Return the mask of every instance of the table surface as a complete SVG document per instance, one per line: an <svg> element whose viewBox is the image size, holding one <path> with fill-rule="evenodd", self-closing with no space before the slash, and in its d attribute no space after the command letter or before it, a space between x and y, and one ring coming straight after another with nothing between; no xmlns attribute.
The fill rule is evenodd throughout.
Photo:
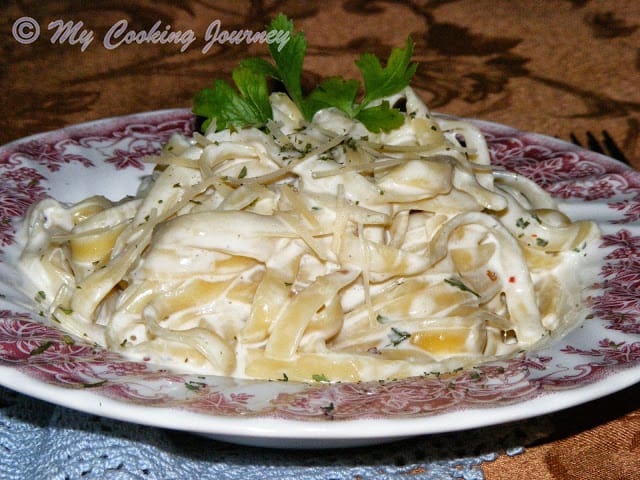
<svg viewBox="0 0 640 480"><path fill-rule="evenodd" d="M215 78L227 78L241 57L264 54L264 46L213 43L207 51L206 30L217 19L221 30L260 30L277 12L285 12L306 35L309 43L305 82L329 75L357 76L354 61L364 50L385 57L393 46L402 46L408 33L416 43L415 60L420 63L413 85L434 111L487 120L580 143L587 148L600 148L640 169L640 3L635 0L600 1L592 0L431 0L406 2L354 0L314 2L215 2L206 0L65 2L9 2L2 12L0 79L3 95L0 122L0 144L35 133L111 116L176 107L190 107L193 94ZM372 452L354 454L364 462L356 466L337 456L315 455L313 475L319 478L343 478L328 466L342 465L349 478L370 478L385 471L386 477L507 479L528 477L542 479L637 478L640 467L640 386L577 407L512 426L493 451L487 444L472 450L459 450L449 459L427 439L414 440L411 449L427 449L408 460L405 444L386 449L385 465L366 470ZM170 478L179 478L205 467L212 473L211 459L197 452L204 445L219 452L218 466L256 462L285 478L311 474L297 468L294 454L248 452L182 435L144 429L126 433L106 421L98 426L89 419L0 388L0 429L12 425L14 436L0 432L0 448L34 455L27 447L11 447L7 442L27 437L44 443L52 434L90 441L94 454L83 457L85 476L100 462L99 450L123 441L130 450L120 452L121 464L109 467L115 476L134 471L137 451L168 457L154 466L172 467ZM127 31L148 31L158 22L158 29L193 34L193 43L117 43L114 29L125 22ZM6 462L21 460L8 454L0 464L0 474L17 471ZM40 36L30 38L36 25L17 24L24 16L37 21ZM447 445L468 441L460 434L440 439ZM57 25L70 22L70 36L57 35ZM496 429L476 433L485 440L498 434ZM145 476L153 478L153 467L139 467ZM65 422L75 422L71 436ZM617 151L611 151L608 141L614 141Z"/></svg>

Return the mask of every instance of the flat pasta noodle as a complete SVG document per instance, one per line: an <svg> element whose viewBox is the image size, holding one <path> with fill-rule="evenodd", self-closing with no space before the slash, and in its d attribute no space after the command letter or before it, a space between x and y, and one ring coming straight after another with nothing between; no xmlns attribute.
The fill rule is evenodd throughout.
<svg viewBox="0 0 640 480"><path fill-rule="evenodd" d="M273 117L265 128L246 128L173 136L158 155L144 160L156 165L135 196L113 201L97 195L68 206L50 198L33 205L24 223L26 241L20 263L32 295L39 295L39 306L64 329L133 359L144 359L185 372L253 378L311 381L369 381L449 371L515 355L520 351L538 348L577 325L581 286L573 274L587 255L587 246L600 236L594 222L570 220L543 189L524 177L492 167L483 133L466 121L436 118L410 88L387 99L392 105L401 99L406 106L403 125L389 132L374 133L334 108L319 110L308 123L286 95L271 94Z"/></svg>

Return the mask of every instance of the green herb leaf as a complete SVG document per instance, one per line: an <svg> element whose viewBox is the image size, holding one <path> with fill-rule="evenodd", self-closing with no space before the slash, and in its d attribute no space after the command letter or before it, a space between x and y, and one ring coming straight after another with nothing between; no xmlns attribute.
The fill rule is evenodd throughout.
<svg viewBox="0 0 640 480"><path fill-rule="evenodd" d="M308 108L312 109L314 112L324 108L335 107L344 112L352 118L358 113L354 107L360 88L360 83L355 80L346 80L340 77L330 77L322 82L309 96L307 99Z"/></svg>
<svg viewBox="0 0 640 480"><path fill-rule="evenodd" d="M99 387L103 385L108 381L106 380L103 380L92 383L82 383L82 388L94 388Z"/></svg>
<svg viewBox="0 0 640 480"><path fill-rule="evenodd" d="M39 355L46 351L48 349L53 346L53 342L51 341L46 341L39 346L30 351L29 355L32 356Z"/></svg>
<svg viewBox="0 0 640 480"><path fill-rule="evenodd" d="M376 133L383 131L387 132L399 127L404 123L404 115L398 110L391 107L390 106L388 101L384 101L379 105L360 110L356 117L361 122L362 122L369 131Z"/></svg>
<svg viewBox="0 0 640 480"><path fill-rule="evenodd" d="M363 108L371 102L377 99L397 93L407 86L408 86L417 68L417 63L409 64L413 53L414 45L410 38L407 38L404 49L394 48L388 59L385 67L383 69L376 55L364 53L356 63L362 75L364 81L365 93L360 108Z"/></svg>
<svg viewBox="0 0 640 480"><path fill-rule="evenodd" d="M383 69L376 55L364 53L356 63L363 77L365 93L361 103L357 106L356 99L361 85L355 80L346 80L339 77L332 77L324 81L311 93L306 101L307 111L314 113L321 108L334 107L339 109L345 113L351 118L355 118L364 124L367 129L375 133L382 131L388 132L401 126L404 122L404 115L397 109L391 107L387 101L371 107L370 103L387 96L397 93L409 85L411 79L417 68L416 64L409 64L413 51L413 42L408 38L405 49L394 49L387 62L387 66Z"/></svg>
<svg viewBox="0 0 640 480"><path fill-rule="evenodd" d="M279 79L279 74L276 68L270 63L262 58L248 58L240 61L240 66L248 69L257 74L266 76L271 77L275 79Z"/></svg>
<svg viewBox="0 0 640 480"><path fill-rule="evenodd" d="M206 386L206 383L199 382L193 381L189 381L184 384L187 389L193 391L197 391Z"/></svg>
<svg viewBox="0 0 640 480"><path fill-rule="evenodd" d="M313 374L312 377L313 380L317 382L329 382L329 380L326 376L325 374Z"/></svg>
<svg viewBox="0 0 640 480"><path fill-rule="evenodd" d="M548 245L548 240L538 237L536 239L536 245L540 247L544 247Z"/></svg>
<svg viewBox="0 0 640 480"><path fill-rule="evenodd" d="M392 346L396 346L403 342L411 337L411 334L408 332L399 330L391 326L391 331L388 336L390 340Z"/></svg>
<svg viewBox="0 0 640 480"><path fill-rule="evenodd" d="M278 75L274 78L281 81L290 97L298 106L302 106L304 102L301 83L302 70L304 58L306 54L307 42L303 33L301 32L294 33L293 22L287 18L284 14L279 14L270 24L268 31L273 31L288 32L290 36L289 40L283 47L275 42L269 44L269 51L275 63Z"/></svg>
<svg viewBox="0 0 640 480"><path fill-rule="evenodd" d="M335 408L335 406L333 402L330 402L327 406L323 406L319 408L325 412L325 414L330 414Z"/></svg>
<svg viewBox="0 0 640 480"><path fill-rule="evenodd" d="M244 67L239 67L234 70L232 74L233 80L245 101L243 105L247 110L247 114L253 116L256 123L262 124L272 117L271 105L269 101L269 92L264 74L257 73L251 69Z"/></svg>
<svg viewBox="0 0 640 480"><path fill-rule="evenodd" d="M468 292L479 298L481 295L476 292L464 284L460 279L454 278L448 278L450 279L445 279L445 282L451 285L460 289L460 290Z"/></svg>
<svg viewBox="0 0 640 480"><path fill-rule="evenodd" d="M262 126L271 118L272 114L265 75L246 67L237 67L232 74L233 80L240 93L236 92L228 83L222 80L215 80L212 88L206 88L197 93L194 99L193 113L206 118L202 126L203 131L207 129L215 118L216 124L216 132L227 128L251 126Z"/></svg>

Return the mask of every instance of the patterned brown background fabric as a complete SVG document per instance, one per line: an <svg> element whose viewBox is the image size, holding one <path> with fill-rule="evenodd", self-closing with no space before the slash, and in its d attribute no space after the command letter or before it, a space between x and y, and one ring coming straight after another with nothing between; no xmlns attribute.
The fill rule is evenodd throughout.
<svg viewBox="0 0 640 480"><path fill-rule="evenodd" d="M354 61L364 50L385 57L394 46L402 46L408 34L416 43L415 59L420 64L413 84L433 110L468 117L476 117L568 140L574 138L586 146L588 131L602 144L605 131L632 165L640 168L640 3L636 0L441 0L408 1L326 0L321 2L275 1L149 0L55 1L24 0L3 3L0 45L0 86L2 93L0 124L0 144L31 134L116 115L175 107L190 107L193 94L216 77L227 78L241 57L266 54L264 45L214 45L204 54L206 26L220 19L220 30L260 30L279 12L285 12L306 35L309 42L305 81L312 84L320 76L339 75L356 77ZM640 479L640 389L635 387L603 400L556 415L557 433L513 457L505 455L483 467L488 479L536 478L541 479ZM130 31L148 30L160 20L160 30L192 31L196 39L183 52L177 44L124 44L109 50L102 41L116 22L125 19ZM93 41L83 50L74 38L54 38L55 29L47 26L56 20L71 21L93 32ZM35 18L40 26L40 38L29 44L17 42L12 32L15 20L24 16Z"/></svg>
<svg viewBox="0 0 640 480"><path fill-rule="evenodd" d="M322 2L270 1L215 2L210 0L58 1L22 0L5 7L1 32L3 112L0 122L0 142L78 122L144 110L190 106L193 93L209 83L213 77L228 77L241 56L265 54L264 45L215 45L203 55L207 25L219 18L222 30L260 30L277 12L285 12L306 32L310 45L306 69L310 83L319 75L357 75L353 62L363 50L386 56L393 46L401 46L409 33L416 43L415 59L421 63L414 84L433 110L508 124L521 129L569 139L572 132L584 144L587 129L599 137L605 129L637 166L640 153L640 92L639 85L640 43L640 6L637 0L598 1L594 0L442 0L412 1L326 0ZM176 44L123 44L109 51L101 42L113 24L124 18L130 31L150 30L154 23L161 20L160 30L193 31L197 39L182 53ZM55 20L83 22L83 28L94 32L94 39L86 49L53 38L55 30L46 27ZM21 44L12 37L12 23L23 15L35 18L41 26L41 37L32 44Z"/></svg>

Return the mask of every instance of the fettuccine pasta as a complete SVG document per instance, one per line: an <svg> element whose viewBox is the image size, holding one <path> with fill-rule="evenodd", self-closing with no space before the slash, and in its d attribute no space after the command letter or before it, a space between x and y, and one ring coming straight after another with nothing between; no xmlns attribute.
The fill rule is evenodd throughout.
<svg viewBox="0 0 640 480"><path fill-rule="evenodd" d="M265 127L215 131L215 125L191 138L175 135L151 161L157 166L135 196L115 201L96 195L69 206L49 198L33 206L25 223L27 241L20 263L45 314L67 331L135 359L143 359L181 371L249 378L334 381L363 381L407 377L468 367L537 347L574 326L581 285L566 279L581 263L586 245L600 235L594 222L567 219L547 193L527 178L492 167L483 134L468 122L434 117L409 87L386 101L406 104L404 125L388 133L372 133L334 108L320 110L309 123L285 94L270 95L274 118Z"/></svg>

